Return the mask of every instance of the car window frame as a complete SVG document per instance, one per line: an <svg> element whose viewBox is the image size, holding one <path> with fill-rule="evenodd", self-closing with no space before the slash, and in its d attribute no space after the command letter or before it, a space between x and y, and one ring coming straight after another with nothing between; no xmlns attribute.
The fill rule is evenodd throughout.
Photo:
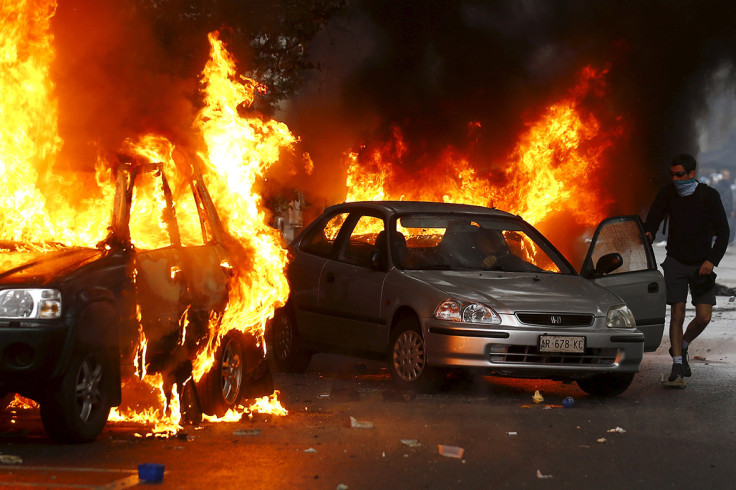
<svg viewBox="0 0 736 490"><path fill-rule="evenodd" d="M524 233L542 246L544 251L560 270L560 272L542 271L534 273L547 273L569 275L579 275L577 271L562 253L538 230L532 225L519 216L508 216L477 213L464 213L436 211L423 211L421 212L403 212L394 214L391 218L389 229L396 230L398 220L405 216L426 215L446 215L449 217L454 216L459 218L472 220L475 217L496 220L502 222L519 224ZM567 271L563 270L550 254L550 250L560 260ZM416 270L414 269L406 269L400 268L403 270Z"/></svg>
<svg viewBox="0 0 736 490"><path fill-rule="evenodd" d="M349 239L358 223L362 217L367 216L379 219L383 221L383 231L389 231L389 221L385 215L379 210L364 208L358 208L356 209L351 209L350 213L341 227L334 243L332 251L333 255L332 260L345 264L352 265L363 268L371 268L371 264L364 265L350 261L343 260L342 257L350 241Z"/></svg>

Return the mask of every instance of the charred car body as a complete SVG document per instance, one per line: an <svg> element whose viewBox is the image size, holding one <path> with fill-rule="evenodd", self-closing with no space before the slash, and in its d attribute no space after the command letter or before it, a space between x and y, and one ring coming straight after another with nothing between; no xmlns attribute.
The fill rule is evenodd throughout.
<svg viewBox="0 0 736 490"><path fill-rule="evenodd" d="M209 329L216 326L228 303L229 281L233 273L229 261L239 244L224 231L199 172L193 169L182 188L195 203L201 236L196 243L183 245L171 191L161 164L122 164L118 165L113 220L108 237L95 248L66 248L42 255L25 264L0 273L0 393L18 393L39 402L43 425L51 436L62 442L87 442L96 438L106 423L111 407L121 403L121 384L127 377L143 373L161 373L169 393L172 385L178 385L184 413L189 422L198 423L203 413L220 415L239 404L245 397L261 396L274 390L258 338L235 330L220 336ZM165 246L151 250L138 250L131 242L130 222L134 191L141 181L155 183L165 205L162 219L151 214L152 226L162 227L168 239ZM195 386L192 377L192 359L212 340L219 341L214 366ZM142 336L148 341L144 357L139 346Z"/></svg>
<svg viewBox="0 0 736 490"><path fill-rule="evenodd" d="M437 388L450 368L469 368L500 376L575 379L583 390L594 395L614 395L625 391L638 371L644 350L655 350L662 339L665 309L664 284L637 216L605 219L595 234L580 275L539 232L519 217L494 209L452 203L402 202L354 202L329 207L291 243L288 276L291 290L288 304L277 313L268 333L272 355L281 370L303 372L315 352L336 352L387 359L393 378L401 387L425 391Z"/></svg>

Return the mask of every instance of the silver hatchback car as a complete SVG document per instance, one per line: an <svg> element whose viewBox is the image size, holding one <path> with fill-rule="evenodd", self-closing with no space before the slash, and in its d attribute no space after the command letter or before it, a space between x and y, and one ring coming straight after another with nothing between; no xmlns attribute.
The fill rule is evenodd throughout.
<svg viewBox="0 0 736 490"><path fill-rule="evenodd" d="M608 218L596 230L580 275L544 236L520 217L495 209L460 204L396 201L345 203L329 207L291 243L288 276L291 291L288 303L277 313L267 332L273 358L281 371L300 372L306 369L314 352L338 352L361 357L387 359L392 376L401 388L429 392L439 387L448 369L469 368L500 376L575 380L585 392L595 395L616 395L627 389L640 365L644 351L655 350L661 342L665 313L664 283L638 216Z"/></svg>

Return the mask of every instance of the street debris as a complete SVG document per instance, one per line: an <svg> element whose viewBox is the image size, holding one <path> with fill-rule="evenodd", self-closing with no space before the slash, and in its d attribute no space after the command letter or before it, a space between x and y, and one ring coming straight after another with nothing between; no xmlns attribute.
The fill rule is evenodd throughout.
<svg viewBox="0 0 736 490"><path fill-rule="evenodd" d="M663 386L670 388L677 388L684 389L687 385L688 381L684 378L678 377L673 381L665 380L664 376L663 374L661 379Z"/></svg>
<svg viewBox="0 0 736 490"><path fill-rule="evenodd" d="M374 427L372 422L368 421L362 421L358 420L351 416L350 417L350 424L351 428L373 429L372 428Z"/></svg>
<svg viewBox="0 0 736 490"><path fill-rule="evenodd" d="M532 398L534 402L538 404L545 400L544 399L544 398L539 391L540 390L536 390Z"/></svg>
<svg viewBox="0 0 736 490"><path fill-rule="evenodd" d="M21 457L16 455L12 455L0 454L0 463L5 464L19 464L23 463L23 461Z"/></svg>
<svg viewBox="0 0 736 490"><path fill-rule="evenodd" d="M694 359L702 361L705 361L707 357L696 355L692 358Z"/></svg>
<svg viewBox="0 0 736 490"><path fill-rule="evenodd" d="M317 453L317 450L313 448L310 447L310 448L304 450L303 452L306 453Z"/></svg>
<svg viewBox="0 0 736 490"><path fill-rule="evenodd" d="M233 431L233 435L236 436L255 436L260 435L260 429L237 429Z"/></svg>
<svg viewBox="0 0 736 490"><path fill-rule="evenodd" d="M517 432L508 432L508 435L511 436L516 436L517 434Z"/></svg>
<svg viewBox="0 0 736 490"><path fill-rule="evenodd" d="M617 427L607 430L608 433L625 433L626 431L626 430L622 428L617 426Z"/></svg>
<svg viewBox="0 0 736 490"><path fill-rule="evenodd" d="M153 463L144 463L138 465L138 472L139 480L146 482L159 483L163 480L165 468L165 465L161 464Z"/></svg>
<svg viewBox="0 0 736 490"><path fill-rule="evenodd" d="M455 446L438 444L438 450L439 454L446 457L458 459L462 458L465 449L457 446Z"/></svg>
<svg viewBox="0 0 736 490"><path fill-rule="evenodd" d="M348 485L341 483L337 485L336 490L347 490L349 489Z"/></svg>
<svg viewBox="0 0 736 490"><path fill-rule="evenodd" d="M536 474L538 479L549 479L554 477L553 475L549 474L542 474L542 473L538 468Z"/></svg>
<svg viewBox="0 0 736 490"><path fill-rule="evenodd" d="M401 442L404 445L410 447L419 447L422 445L415 439L402 439Z"/></svg>
<svg viewBox="0 0 736 490"><path fill-rule="evenodd" d="M605 438L600 438L596 440L598 441L596 442L603 444L601 443L606 443L607 441L607 439Z"/></svg>
<svg viewBox="0 0 736 490"><path fill-rule="evenodd" d="M573 398L569 396L563 399L562 402L563 407L568 408L570 408L575 405L573 404L575 403L574 398Z"/></svg>

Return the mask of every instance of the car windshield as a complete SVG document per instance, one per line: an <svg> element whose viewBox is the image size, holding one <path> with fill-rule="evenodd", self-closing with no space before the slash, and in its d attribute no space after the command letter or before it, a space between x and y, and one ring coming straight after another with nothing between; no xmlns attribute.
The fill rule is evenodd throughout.
<svg viewBox="0 0 736 490"><path fill-rule="evenodd" d="M392 251L395 263L402 269L419 270L489 270L509 272L544 272L569 274L574 272L565 259L532 227L520 219L497 216L445 214L414 214L399 216L396 222L397 238L392 241Z"/></svg>

